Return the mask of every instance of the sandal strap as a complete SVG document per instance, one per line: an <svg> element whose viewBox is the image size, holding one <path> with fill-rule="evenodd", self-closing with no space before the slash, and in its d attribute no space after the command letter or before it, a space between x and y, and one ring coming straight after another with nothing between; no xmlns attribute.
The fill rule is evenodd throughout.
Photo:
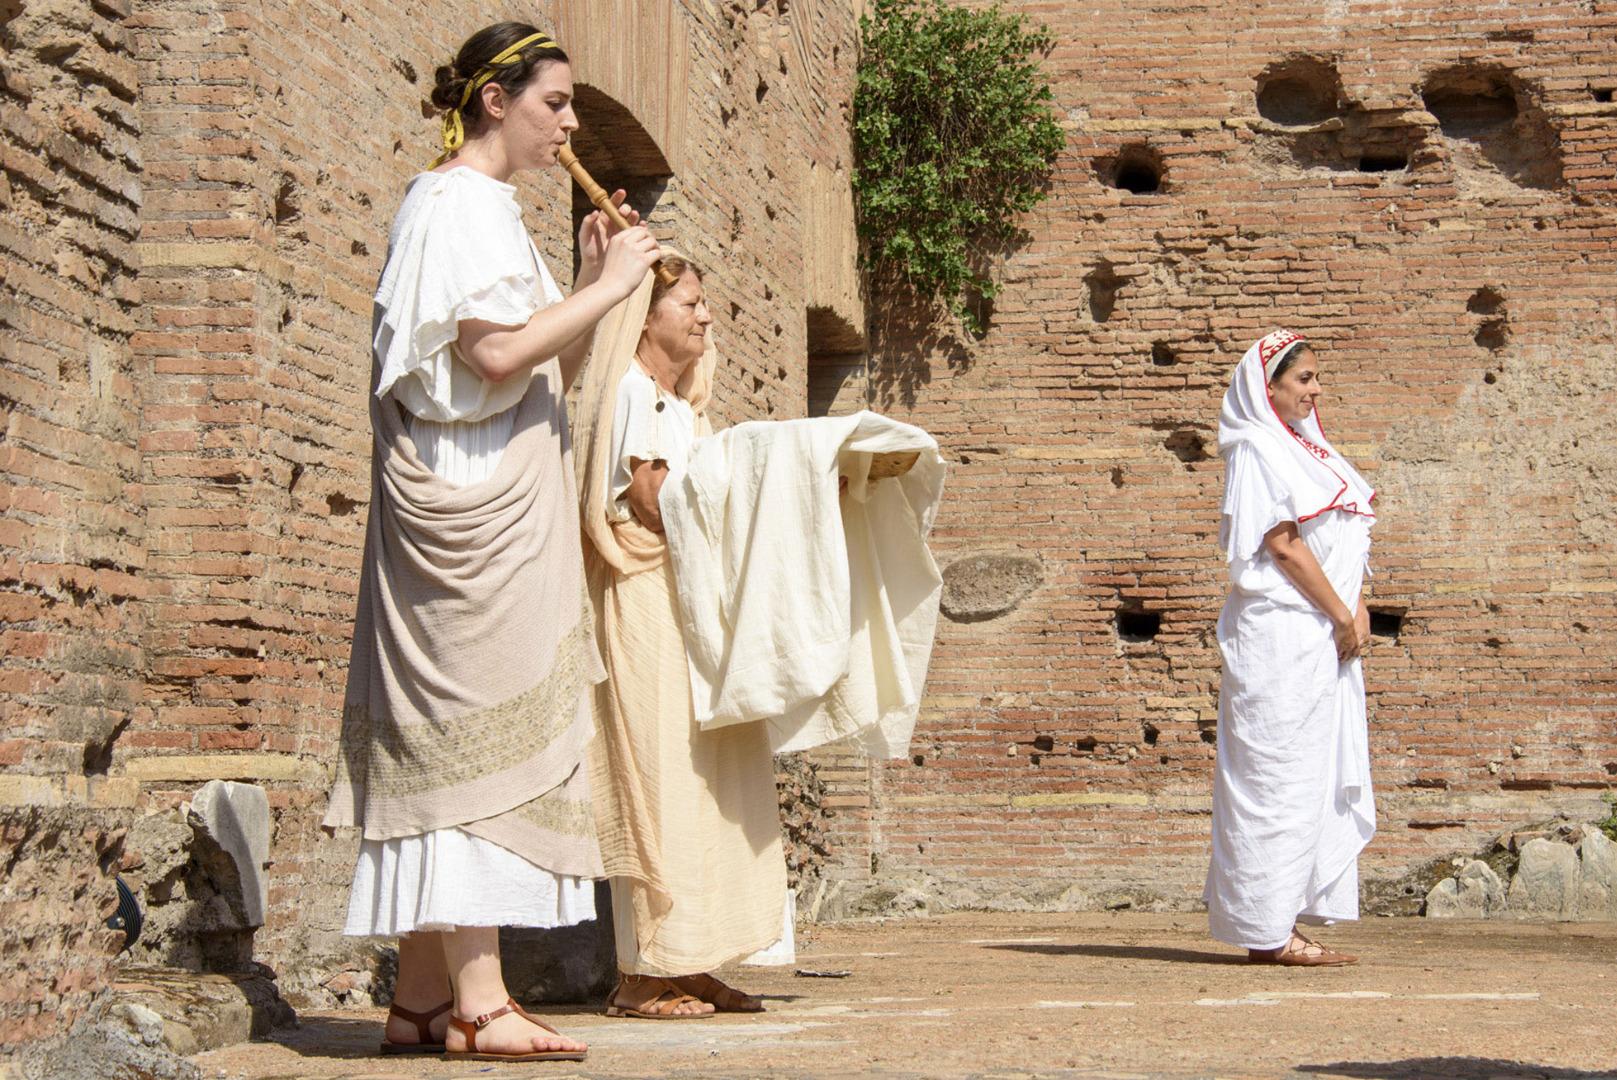
<svg viewBox="0 0 1617 1080"><path fill-rule="evenodd" d="M515 1012L521 1012L514 999L508 998L506 1003L493 1011L479 1015L470 1021L462 1019L452 1013L448 1022L457 1028L467 1040L467 1052L477 1054L476 1033L497 1018Z"/></svg>
<svg viewBox="0 0 1617 1080"><path fill-rule="evenodd" d="M452 999L426 1012L418 1012L404 1008L395 1003L390 1005L389 1016L396 1016L403 1020L416 1026L420 1045L431 1044L437 1042L431 1036L429 1028L430 1022L451 1009L453 1004Z"/></svg>

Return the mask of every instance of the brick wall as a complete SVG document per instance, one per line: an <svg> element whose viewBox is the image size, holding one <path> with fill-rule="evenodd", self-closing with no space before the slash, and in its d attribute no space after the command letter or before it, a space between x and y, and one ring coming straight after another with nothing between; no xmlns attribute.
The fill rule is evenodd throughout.
<svg viewBox="0 0 1617 1080"><path fill-rule="evenodd" d="M1433 855L1469 848L1505 825L1565 812L1603 815L1596 797L1617 782L1617 638L1611 424L1617 387L1617 4L1533 2L1479 9L1432 2L1373 8L1309 4L1128 6L1007 3L1051 24L1059 44L1047 63L1068 137L1047 201L1027 224L1033 239L997 268L1005 287L984 341L908 332L879 299L868 389L846 380L832 410L870 401L937 434L953 464L935 549L960 586L974 586L970 555L1036 557L1043 581L1009 613L976 621L943 620L912 760L874 768L830 760L845 895L917 884L944 905L1194 904L1205 868L1219 665L1212 629L1226 586L1214 547L1223 469L1216 455L1216 410L1234 364L1251 340L1277 325L1300 329L1319 344L1331 435L1380 490L1371 608L1403 620L1397 639L1379 638L1366 665L1381 830L1363 864L1368 877L1396 877Z"/></svg>

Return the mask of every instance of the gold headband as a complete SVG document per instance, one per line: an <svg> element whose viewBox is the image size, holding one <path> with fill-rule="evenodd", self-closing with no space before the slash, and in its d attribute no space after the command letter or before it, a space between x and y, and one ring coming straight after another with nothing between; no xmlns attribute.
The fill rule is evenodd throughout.
<svg viewBox="0 0 1617 1080"><path fill-rule="evenodd" d="M541 48L560 49L555 41L542 31L522 39L502 51L486 63L467 84L456 107L448 111L442 119L442 136L443 152L429 165L429 169L437 167L464 144L465 136L462 113L473 95L497 74L499 69L521 62L521 50L536 44Z"/></svg>

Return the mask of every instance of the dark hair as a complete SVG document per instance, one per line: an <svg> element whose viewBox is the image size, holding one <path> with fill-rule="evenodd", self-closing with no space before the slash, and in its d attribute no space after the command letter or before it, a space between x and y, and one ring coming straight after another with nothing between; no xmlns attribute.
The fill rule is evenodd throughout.
<svg viewBox="0 0 1617 1080"><path fill-rule="evenodd" d="M533 26L522 22L508 21L490 25L476 32L463 43L451 64L437 67L430 101L443 113L457 107L468 83L482 73L492 59L521 40L540 32ZM511 95L519 94L543 64L569 61L567 54L558 47L546 47L542 41L524 48L519 52L520 61L499 67L489 82L498 83ZM473 95L462 110L462 122L468 134L475 132L483 119L481 93Z"/></svg>
<svg viewBox="0 0 1617 1080"><path fill-rule="evenodd" d="M702 269L689 259L676 255L664 255L661 260L664 267L671 271L676 284L688 272L694 273L700 282L705 277ZM674 286L665 284L661 277L654 275L649 304L654 307Z"/></svg>
<svg viewBox="0 0 1617 1080"><path fill-rule="evenodd" d="M1276 364L1272 373L1268 379L1269 384L1275 382L1281 378L1304 352L1312 352L1311 347L1307 341L1298 341L1286 350Z"/></svg>

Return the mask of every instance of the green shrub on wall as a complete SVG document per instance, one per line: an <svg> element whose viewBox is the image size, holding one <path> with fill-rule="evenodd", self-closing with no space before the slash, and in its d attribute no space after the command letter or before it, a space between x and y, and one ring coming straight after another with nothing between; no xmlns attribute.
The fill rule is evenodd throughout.
<svg viewBox="0 0 1617 1080"><path fill-rule="evenodd" d="M925 302L943 302L975 332L984 328L972 294L991 300L999 289L981 268L983 253L1017 238L1017 219L1045 197L1050 168L1065 142L1039 62L1053 44L1047 32L993 6L972 10L937 0L875 0L861 20L862 44L854 102L854 187L863 266L878 291L892 285L907 287Z"/></svg>

